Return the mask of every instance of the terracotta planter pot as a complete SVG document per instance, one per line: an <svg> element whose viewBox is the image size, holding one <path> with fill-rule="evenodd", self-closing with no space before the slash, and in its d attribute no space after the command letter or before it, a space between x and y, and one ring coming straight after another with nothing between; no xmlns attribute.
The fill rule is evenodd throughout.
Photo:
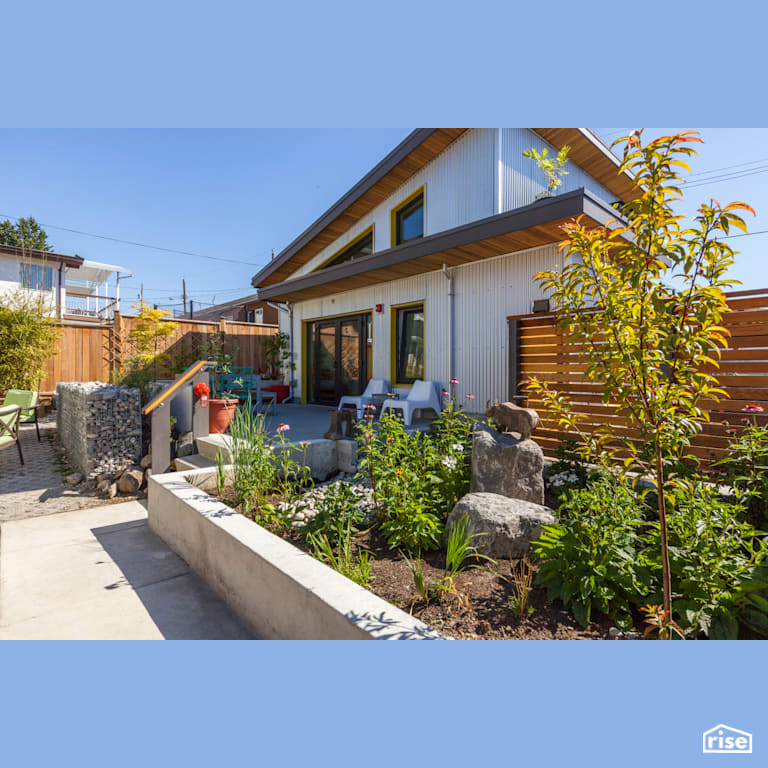
<svg viewBox="0 0 768 768"><path fill-rule="evenodd" d="M270 390L276 393L276 399L278 403L282 403L288 396L290 391L290 387L288 385L279 384L270 386Z"/></svg>
<svg viewBox="0 0 768 768"><path fill-rule="evenodd" d="M234 415L238 400L209 399L209 429L210 433L219 434L224 433L228 427Z"/></svg>

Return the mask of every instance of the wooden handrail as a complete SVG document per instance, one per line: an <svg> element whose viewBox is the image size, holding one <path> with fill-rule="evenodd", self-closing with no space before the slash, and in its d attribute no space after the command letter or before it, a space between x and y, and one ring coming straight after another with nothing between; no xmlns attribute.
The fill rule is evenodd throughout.
<svg viewBox="0 0 768 768"><path fill-rule="evenodd" d="M174 395L180 387L190 380L193 376L205 367L211 364L209 361L198 361L187 368L179 378L167 387L149 402L143 411L143 415L148 415L165 400Z"/></svg>

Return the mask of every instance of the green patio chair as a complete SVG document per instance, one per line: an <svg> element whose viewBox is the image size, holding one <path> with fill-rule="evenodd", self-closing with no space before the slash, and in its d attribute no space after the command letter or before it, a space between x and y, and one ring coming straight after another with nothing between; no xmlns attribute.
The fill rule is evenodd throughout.
<svg viewBox="0 0 768 768"><path fill-rule="evenodd" d="M18 451L21 464L24 465L24 459L18 433L19 422L22 409L17 405L7 405L0 407L0 450L16 444Z"/></svg>
<svg viewBox="0 0 768 768"><path fill-rule="evenodd" d="M21 407L21 415L19 419L19 423L30 423L34 422L36 429L38 441L41 441L38 420L38 392L19 390L8 390L6 394L3 406L15 405Z"/></svg>

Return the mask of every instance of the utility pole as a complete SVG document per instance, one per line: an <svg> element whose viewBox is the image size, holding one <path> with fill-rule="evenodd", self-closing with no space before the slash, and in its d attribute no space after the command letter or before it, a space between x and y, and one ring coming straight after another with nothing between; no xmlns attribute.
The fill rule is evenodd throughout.
<svg viewBox="0 0 768 768"><path fill-rule="evenodd" d="M190 309L189 313L190 319L194 319L193 299L192 301L190 298L190 304L189 302Z"/></svg>
<svg viewBox="0 0 768 768"><path fill-rule="evenodd" d="M187 303L186 284L185 279L182 280L183 290L183 304L184 314L186 314L187 310Z"/></svg>
<svg viewBox="0 0 768 768"><path fill-rule="evenodd" d="M140 299L142 306L144 302L144 300L143 283L141 283L140 295Z"/></svg>

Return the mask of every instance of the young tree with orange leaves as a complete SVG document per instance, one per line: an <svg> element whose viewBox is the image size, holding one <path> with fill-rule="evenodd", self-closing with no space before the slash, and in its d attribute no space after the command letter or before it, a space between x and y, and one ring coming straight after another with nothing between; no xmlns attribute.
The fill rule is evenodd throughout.
<svg viewBox="0 0 768 768"><path fill-rule="evenodd" d="M623 219L613 228L588 228L580 219L565 225L564 267L536 275L542 287L552 295L561 330L585 352L586 379L601 386L603 403L611 407L630 432L618 430L609 422L590 432L582 428L583 415L575 411L566 395L534 378L528 388L539 396L564 429L580 435L585 459L615 470L617 457L623 458L623 473L637 472L656 483L663 581L663 607L667 621L672 622L672 592L668 547L666 498L674 486L685 482L675 471L689 455L690 443L708 417L707 404L725 395L714 374L728 335L721 321L728 309L723 289L734 283L725 276L734 259L733 250L716 236L728 234L732 226L746 232L745 223L736 211L755 212L742 201L722 206L715 200L701 205L694 220L687 225L673 208L682 198L681 172L691 170L684 158L696 153L691 145L702 141L695 132L688 131L642 144L642 131L627 136L621 171L634 173L639 197L623 206Z"/></svg>

